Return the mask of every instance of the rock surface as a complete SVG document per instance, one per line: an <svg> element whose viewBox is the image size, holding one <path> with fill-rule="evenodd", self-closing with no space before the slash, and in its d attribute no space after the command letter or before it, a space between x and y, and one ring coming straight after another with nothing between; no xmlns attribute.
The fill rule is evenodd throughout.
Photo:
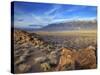
<svg viewBox="0 0 100 75"><path fill-rule="evenodd" d="M43 37L37 34L33 33L26 32L21 30L15 30L14 33L14 59L15 73L19 73L32 72L38 72L55 71L71 70L80 69L93 69L97 67L96 60L97 62L96 57L96 48L93 46L89 46L86 48L78 49L78 50L65 47L63 47L59 44L56 45L49 41L49 42L44 40Z"/></svg>

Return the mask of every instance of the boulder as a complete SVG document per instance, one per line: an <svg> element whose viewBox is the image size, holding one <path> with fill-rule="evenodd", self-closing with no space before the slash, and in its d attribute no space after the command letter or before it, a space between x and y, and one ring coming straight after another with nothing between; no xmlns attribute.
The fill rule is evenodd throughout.
<svg viewBox="0 0 100 75"><path fill-rule="evenodd" d="M81 49L81 50L77 52L77 56L76 61L77 64L80 69L91 69L96 68L96 61L95 48L91 46L88 47L84 49Z"/></svg>
<svg viewBox="0 0 100 75"><path fill-rule="evenodd" d="M44 71L49 71L51 68L49 64L47 63L43 63L42 62L41 67Z"/></svg>
<svg viewBox="0 0 100 75"><path fill-rule="evenodd" d="M56 51L52 51L48 56L49 62L51 65L57 65L58 61L58 57L59 58Z"/></svg>
<svg viewBox="0 0 100 75"><path fill-rule="evenodd" d="M20 64L18 67L18 69L20 73L24 73L28 71L30 71L28 70L32 67L30 65L26 64Z"/></svg>
<svg viewBox="0 0 100 75"><path fill-rule="evenodd" d="M61 50L61 54L58 65L56 68L57 71L61 70L65 70L74 69L74 64L75 66L74 61L73 52L70 50L66 48L62 48Z"/></svg>
<svg viewBox="0 0 100 75"><path fill-rule="evenodd" d="M35 63L40 63L44 62L47 58L46 56L40 56L42 57L38 57L34 59L35 61Z"/></svg>

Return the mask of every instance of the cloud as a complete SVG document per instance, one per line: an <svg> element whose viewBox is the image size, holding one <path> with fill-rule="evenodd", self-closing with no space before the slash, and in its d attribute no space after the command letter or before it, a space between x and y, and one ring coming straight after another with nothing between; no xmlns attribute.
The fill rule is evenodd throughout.
<svg viewBox="0 0 100 75"><path fill-rule="evenodd" d="M32 14L32 18L34 22L33 23L37 24L35 25L40 25L44 26L49 24L51 22L52 18L49 16L39 16Z"/></svg>
<svg viewBox="0 0 100 75"><path fill-rule="evenodd" d="M83 20L87 19L86 20L93 18L91 16L93 12L91 13L90 14L91 14L90 17L88 17L89 15L90 9L94 11L95 13L95 8L88 8L89 10L87 11L85 10L87 10L87 7L85 6L69 6L57 5L53 5L48 9L47 10L48 6L44 11L44 8L41 12L41 8L38 12L37 10L31 11L33 10L29 11L25 11L29 9L22 8L24 10L19 9L21 8L17 8L16 9L14 16L14 22L15 26L20 27L24 27L28 28L26 27L40 28L48 25L49 24L54 23L63 22L71 20L77 20L81 19L79 20L85 19ZM89 13L84 13L85 11L87 12ZM44 14L41 14L42 13Z"/></svg>
<svg viewBox="0 0 100 75"><path fill-rule="evenodd" d="M51 9L51 10L46 11L45 14L46 15L55 14L61 7L61 5L53 5Z"/></svg>
<svg viewBox="0 0 100 75"><path fill-rule="evenodd" d="M30 28L42 28L42 26L40 25L29 25Z"/></svg>
<svg viewBox="0 0 100 75"><path fill-rule="evenodd" d="M79 11L85 8L86 7L78 6L73 6L75 7L71 7L65 11L69 13L70 12Z"/></svg>
<svg viewBox="0 0 100 75"><path fill-rule="evenodd" d="M40 16L42 15L38 16L40 15L36 15L33 13L29 13L31 14L23 15L18 16L18 15L14 17L15 19L14 18L14 23L15 27L26 27L24 28L30 27L34 27L38 28L43 27L49 24L50 24L54 17L52 16ZM31 25L33 26L30 26ZM37 26L36 27L36 25L37 25Z"/></svg>

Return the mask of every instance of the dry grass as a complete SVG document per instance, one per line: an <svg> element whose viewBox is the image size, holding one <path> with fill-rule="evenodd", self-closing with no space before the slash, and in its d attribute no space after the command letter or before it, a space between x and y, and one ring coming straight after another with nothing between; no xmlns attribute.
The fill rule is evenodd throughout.
<svg viewBox="0 0 100 75"><path fill-rule="evenodd" d="M76 35L83 36L96 36L97 31L95 30L77 30L75 31L58 31L54 32L50 31L52 32L45 31L47 32L44 31L36 32L37 34L44 35L50 35L63 36L72 36L72 35L76 36L74 35L78 36Z"/></svg>

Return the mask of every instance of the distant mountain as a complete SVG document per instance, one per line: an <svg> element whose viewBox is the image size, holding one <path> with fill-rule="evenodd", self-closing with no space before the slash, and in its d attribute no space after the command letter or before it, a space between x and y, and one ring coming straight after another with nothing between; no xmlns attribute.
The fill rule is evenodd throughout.
<svg viewBox="0 0 100 75"><path fill-rule="evenodd" d="M95 30L97 28L97 24L96 20L92 20L94 21L73 21L61 23L57 23L49 24L48 26L44 27L41 29L39 30L46 31L63 31L76 30Z"/></svg>
<svg viewBox="0 0 100 75"><path fill-rule="evenodd" d="M14 28L18 30L19 29L27 31L68 31L72 30L70 31L75 30L96 30L97 28L97 22L98 21L94 20L89 21L88 19L88 21L84 20L76 20L78 21L73 21L61 22L53 23L41 28L31 28L33 27L29 28Z"/></svg>

